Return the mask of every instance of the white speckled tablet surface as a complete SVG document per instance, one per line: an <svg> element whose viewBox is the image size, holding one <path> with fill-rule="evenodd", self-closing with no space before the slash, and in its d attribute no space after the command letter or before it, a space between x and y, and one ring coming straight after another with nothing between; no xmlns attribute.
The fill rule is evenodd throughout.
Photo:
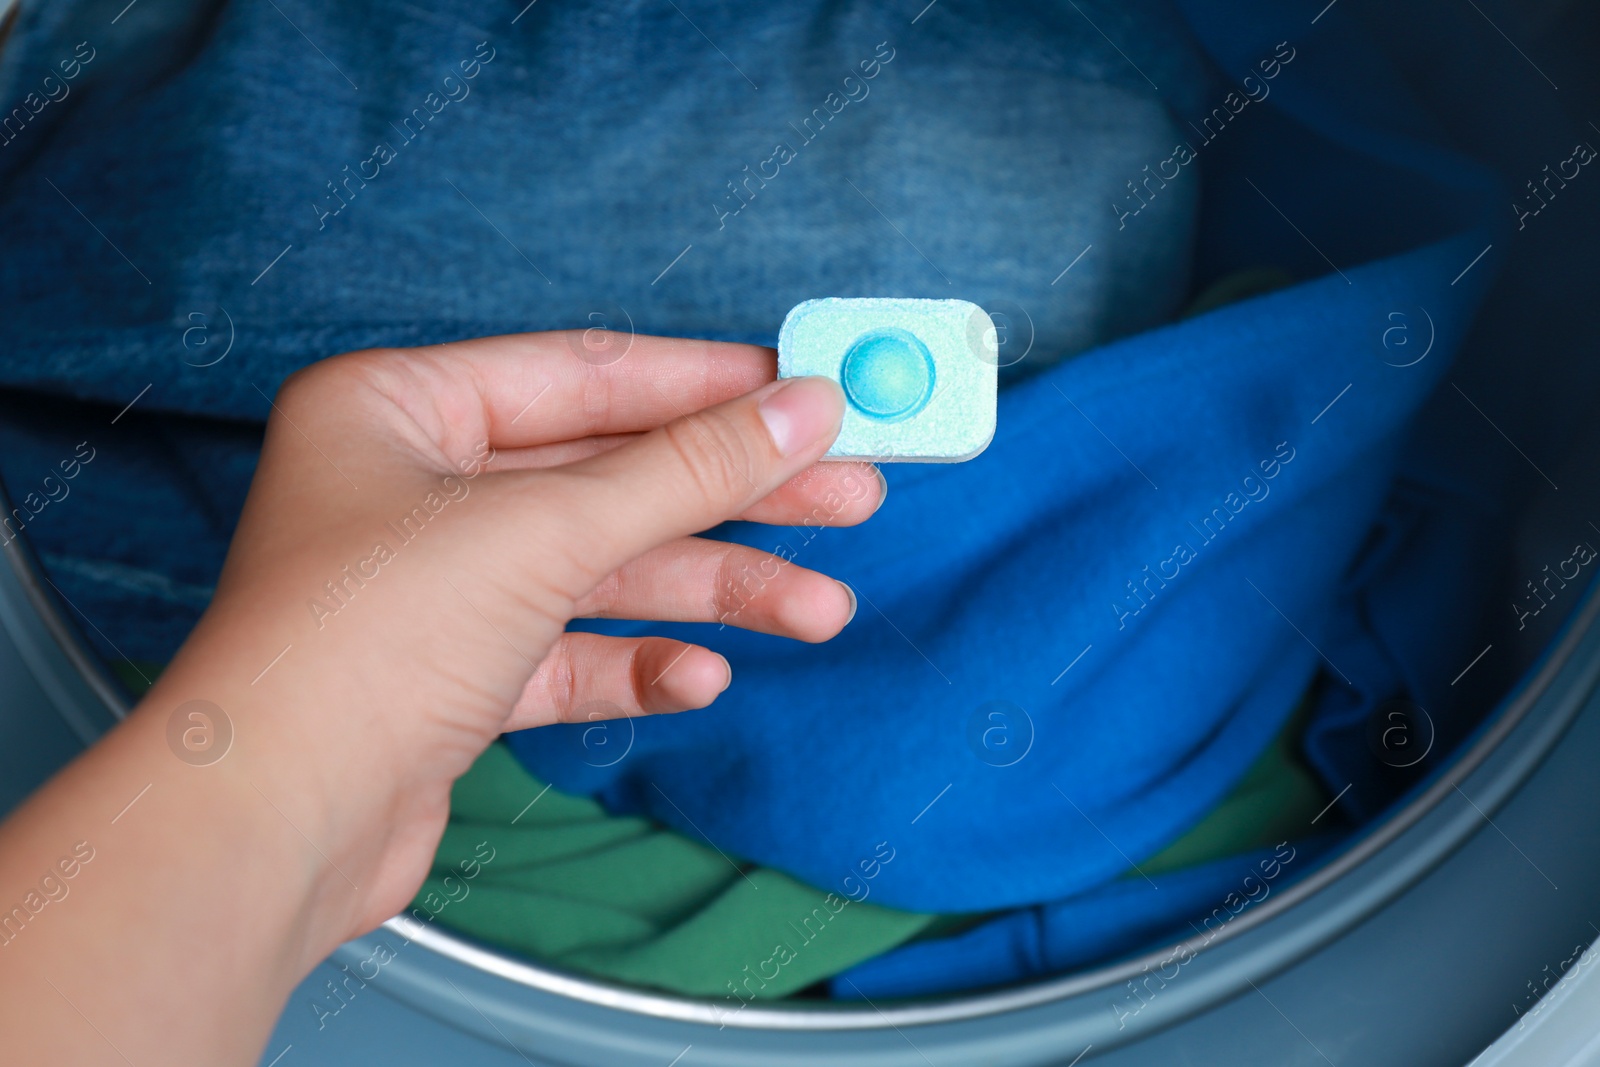
<svg viewBox="0 0 1600 1067"><path fill-rule="evenodd" d="M996 333L989 315L972 302L946 299L826 298L806 301L793 308L784 319L779 335L779 378L816 375L832 377L845 389L847 404L839 436L824 458L884 461L958 462L975 457L986 448L995 433L998 358Z"/></svg>

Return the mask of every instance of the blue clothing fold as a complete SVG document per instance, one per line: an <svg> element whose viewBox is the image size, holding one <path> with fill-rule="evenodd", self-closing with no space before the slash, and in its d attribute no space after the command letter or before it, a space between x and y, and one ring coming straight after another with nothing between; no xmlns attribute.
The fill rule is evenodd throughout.
<svg viewBox="0 0 1600 1067"><path fill-rule="evenodd" d="M1062 973L1163 939L1214 938L1238 917L1311 871L1332 842L1325 836L1261 850L1147 878L1135 874L1116 879L1065 901L1017 910L956 936L915 942L843 972L829 983L834 996L843 1000L907 998L1001 985ZM1142 1002L1152 996L1192 958L1174 953L1144 978L1112 992L1112 1010L1121 1017L1137 1013Z"/></svg>

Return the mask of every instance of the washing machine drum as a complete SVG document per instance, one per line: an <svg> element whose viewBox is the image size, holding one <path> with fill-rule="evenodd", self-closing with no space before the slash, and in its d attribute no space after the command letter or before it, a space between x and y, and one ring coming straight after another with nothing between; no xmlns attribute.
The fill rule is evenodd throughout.
<svg viewBox="0 0 1600 1067"><path fill-rule="evenodd" d="M1519 1021L1594 934L1582 909L1600 875L1582 772L1600 737L1591 695L1600 663L1592 584L1600 362L1587 357L1594 302L1572 295L1598 215L1581 176L1596 153L1557 101L1590 89L1571 59L1591 22L1557 3L1525 11L1531 59L1492 24L1431 4L1402 20L1336 6L1291 13L1253 2L1026 5L999 11L744 10L708 1L630 14L527 6L484 26L448 6L414 10L360 55L374 11L246 10L208 2L133 10L116 38L82 30L95 4L22 10L1 55L0 81L24 93L29 61L67 49L0 158L0 296L13 337L0 361L0 467L8 498L0 653L9 693L0 787L12 804L119 718L131 697L121 680L169 657L205 605L251 474L271 386L308 361L345 350L575 326L771 343L786 308L816 295L962 296L990 311L1002 378L998 434L978 461L890 470L893 504L858 530L781 532L779 553L868 591L873 611L824 647L683 629L735 661L740 684L708 712L628 722L625 739L581 725L512 734L497 751L509 768L676 830L849 902L954 918L789 998L760 997L765 956L697 996L532 958L470 934L442 908L416 907L341 949L295 992L262 1062L535 1062L568 1065L1262 1062L1463 1063ZM1247 790L1263 755L1283 751L1314 801L1250 815L1281 845L1196 864L1187 835ZM773 530L732 524L714 535L771 549Z"/></svg>

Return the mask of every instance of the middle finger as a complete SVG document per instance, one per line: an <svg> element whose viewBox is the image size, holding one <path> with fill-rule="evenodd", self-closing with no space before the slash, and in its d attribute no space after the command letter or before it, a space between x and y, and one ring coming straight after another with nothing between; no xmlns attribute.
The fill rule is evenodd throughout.
<svg viewBox="0 0 1600 1067"><path fill-rule="evenodd" d="M816 463L738 516L740 520L776 525L807 523L816 526L853 526L874 515L886 497L887 484L878 469L870 463L854 461L825 461ZM486 467L487 472L551 468L606 452L640 436L632 433L604 435L523 448L498 450Z"/></svg>

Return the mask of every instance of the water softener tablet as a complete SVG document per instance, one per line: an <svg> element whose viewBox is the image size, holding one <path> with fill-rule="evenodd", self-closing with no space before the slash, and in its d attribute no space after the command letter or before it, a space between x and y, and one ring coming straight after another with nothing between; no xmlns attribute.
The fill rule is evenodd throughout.
<svg viewBox="0 0 1600 1067"><path fill-rule="evenodd" d="M847 401L839 436L824 458L887 461L960 462L979 455L993 438L996 422L998 339L991 317L972 302L946 299L829 298L804 301L788 313L779 332L778 377L829 376L840 383Z"/></svg>

